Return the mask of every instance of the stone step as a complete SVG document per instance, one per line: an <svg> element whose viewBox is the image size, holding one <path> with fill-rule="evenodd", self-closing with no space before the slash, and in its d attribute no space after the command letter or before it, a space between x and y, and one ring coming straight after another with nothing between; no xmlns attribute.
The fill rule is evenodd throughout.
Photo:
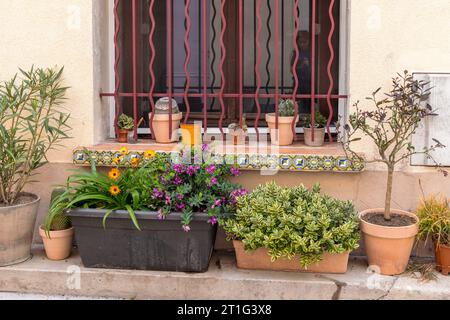
<svg viewBox="0 0 450 320"><path fill-rule="evenodd" d="M47 260L41 247L33 250L33 258L26 262L15 266L0 268L0 292L57 296L127 299L183 299L196 300L200 299L247 300L281 299L286 300L321 299L450 299L450 278L437 274L437 280L424 283L407 276L393 277L381 276L367 270L365 259L352 257L347 274L341 275L275 272L241 270L236 268L234 254L227 252L215 253L211 261L209 272L201 274L194 274L170 272L93 269L83 267L79 255L75 252L70 259L56 262Z"/></svg>

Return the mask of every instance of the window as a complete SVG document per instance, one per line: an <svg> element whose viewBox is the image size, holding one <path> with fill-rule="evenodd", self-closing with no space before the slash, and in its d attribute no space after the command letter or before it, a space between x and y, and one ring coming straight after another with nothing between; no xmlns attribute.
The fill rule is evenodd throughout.
<svg viewBox="0 0 450 320"><path fill-rule="evenodd" d="M244 116L250 128L265 128L264 114L275 112L277 108L276 100L295 98L299 114L309 114L316 108L333 123L338 117L339 103L345 96L339 94L340 82L339 71L342 67L340 58L341 28L341 6L344 0L132 0L114 0L115 91L102 94L114 98L116 115L122 112L143 120L137 133L150 133L148 115L157 99L166 96L173 96L186 117L185 122L202 121L208 130L217 128L222 132L230 123L243 121Z"/></svg>

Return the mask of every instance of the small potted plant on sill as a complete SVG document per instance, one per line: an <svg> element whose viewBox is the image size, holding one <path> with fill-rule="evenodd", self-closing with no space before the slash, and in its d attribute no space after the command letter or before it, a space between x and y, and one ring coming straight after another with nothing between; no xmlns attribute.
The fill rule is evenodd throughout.
<svg viewBox="0 0 450 320"><path fill-rule="evenodd" d="M53 210L52 215L48 215L44 224L44 225L39 228L39 233L43 240L45 251L48 259L57 261L66 259L70 256L72 245L74 230L71 224L70 218L61 210ZM55 198L64 194L67 191L61 187L52 191L51 202L52 204ZM64 208L66 204L61 202L61 207Z"/></svg>
<svg viewBox="0 0 450 320"><path fill-rule="evenodd" d="M161 143L165 144L174 142L178 141L177 134L183 115L179 110L179 108L175 99L172 99L171 126L173 132L169 133L170 127L170 113L169 98L165 97L158 100L155 105L155 114L151 113L149 115L149 119L152 124L153 131L152 133L157 143Z"/></svg>
<svg viewBox="0 0 450 320"><path fill-rule="evenodd" d="M353 147L353 143L362 140L361 134L372 141L379 155L366 163L381 163L385 165L387 170L387 182L384 208L378 208L366 210L360 213L361 229L364 235L366 251L369 264L375 271L385 275L398 275L405 271L418 230L419 220L416 215L410 212L391 208L393 184L395 169L398 164L416 154L423 154L433 160L431 153L438 148L444 147L437 139L433 140L437 143L421 150L416 150L411 141L412 136L416 131L422 119L434 114L431 106L426 103L430 95L431 90L428 83L421 81L416 81L411 74L405 71L403 75L399 75L393 79L393 88L381 99L377 98L381 88L375 91L367 100L373 103L373 107L362 110L357 102L354 106L356 110L349 118L349 123L345 125L341 137L345 152L364 161Z"/></svg>
<svg viewBox="0 0 450 320"><path fill-rule="evenodd" d="M234 145L240 145L245 144L248 133L248 127L246 122L246 118L244 115L241 127L240 123L233 123L228 126L228 132L231 137L232 143Z"/></svg>
<svg viewBox="0 0 450 320"><path fill-rule="evenodd" d="M65 209L76 230L75 235L83 264L87 267L102 268L174 271L187 272L205 272L208 268L214 245L218 222L232 212L234 203L233 191L239 187L227 181L227 176L240 174L237 169L225 165L201 164L179 164L172 161L170 155L157 153L152 150L146 151L143 157L131 156L125 146L116 157L114 161L117 165L107 173L98 172L91 158L91 172L81 171L68 178L67 192L55 199L50 210L50 214Z"/></svg>
<svg viewBox="0 0 450 320"><path fill-rule="evenodd" d="M432 195L429 197L422 200L417 210L417 215L420 219L419 226L419 231L418 238L426 242L431 239L434 243L437 269L445 275L449 275L450 271L450 200L443 196L439 197Z"/></svg>
<svg viewBox="0 0 450 320"><path fill-rule="evenodd" d="M292 100L281 100L279 104L278 111L278 131L276 125L277 117L275 113L266 114L266 119L270 132L270 136L272 144L276 145L283 146L291 145L294 140L294 134L292 128L293 123L297 124L299 120L299 115L295 120L295 102Z"/></svg>
<svg viewBox="0 0 450 320"><path fill-rule="evenodd" d="M128 143L128 138L129 134L133 129L134 131L134 119L130 117L125 114L121 114L118 120L118 137L117 141L120 143Z"/></svg>
<svg viewBox="0 0 450 320"><path fill-rule="evenodd" d="M348 264L349 253L358 247L360 234L357 213L350 201L341 201L321 194L319 184L310 190L302 186L288 188L280 187L273 182L258 187L251 193L237 197L236 216L224 221L224 229L235 248L238 268L284 271L338 273L346 273Z"/></svg>
<svg viewBox="0 0 450 320"><path fill-rule="evenodd" d="M320 147L324 145L325 137L325 129L328 120L318 111L315 111L315 117L314 121L315 125L312 129L312 119L311 115L306 116L304 120L305 125L304 126L304 141L307 146L316 147ZM314 132L314 141L312 137L313 136L312 132Z"/></svg>
<svg viewBox="0 0 450 320"><path fill-rule="evenodd" d="M68 125L69 115L63 112L63 105L67 88L62 85L63 68L58 70L52 69L31 68L30 72L21 70L21 76L16 75L13 79L0 84L0 266L12 265L29 259L30 255L34 229L40 197L35 194L22 192L31 182L31 176L35 179L36 171L47 163L47 152L67 138L70 129Z"/></svg>

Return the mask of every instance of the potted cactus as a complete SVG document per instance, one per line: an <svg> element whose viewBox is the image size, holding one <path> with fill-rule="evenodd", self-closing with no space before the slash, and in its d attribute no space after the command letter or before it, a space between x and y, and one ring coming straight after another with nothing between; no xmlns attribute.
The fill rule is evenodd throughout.
<svg viewBox="0 0 450 320"><path fill-rule="evenodd" d="M180 112L176 101L172 99L171 121L172 123L171 128L171 132L169 132L170 128L170 113L169 98L165 97L158 100L155 106L155 113L150 113L149 116L150 121L153 132L152 133L157 143L171 143L177 141L177 132L179 128L182 117L182 113Z"/></svg>
<svg viewBox="0 0 450 320"><path fill-rule="evenodd" d="M294 138L294 134L292 129L292 125L297 123L299 119L298 115L294 120L295 112L295 102L292 100L281 100L279 104L278 111L278 129L276 124L277 120L277 115L274 113L266 114L266 120L270 131L271 143L277 145L281 146L292 145Z"/></svg>
<svg viewBox="0 0 450 320"><path fill-rule="evenodd" d="M304 141L307 146L315 147L319 147L324 145L325 135L325 128L327 123L327 119L319 112L316 110L314 120L314 129L312 123L312 119L311 115L306 115L304 122ZM314 131L314 141L312 137Z"/></svg>
<svg viewBox="0 0 450 320"><path fill-rule="evenodd" d="M239 123L231 123L228 127L228 132L231 137L231 138L233 145L238 145L245 144L246 138L248 134L248 128L245 115L244 116L242 121L242 125Z"/></svg>
<svg viewBox="0 0 450 320"><path fill-rule="evenodd" d="M129 132L133 130L134 128L134 119L124 114L121 114L118 120L118 139L117 139L119 143L126 143L128 142L128 138Z"/></svg>
<svg viewBox="0 0 450 320"><path fill-rule="evenodd" d="M47 257L51 260L63 260L70 256L72 246L72 242L74 233L74 229L71 224L70 218L66 216L62 208L67 203L60 203L60 210L55 210L50 214L47 217L44 224L39 229L39 233L43 240ZM52 191L51 204L52 205L56 198L62 195L66 192L66 189L59 188Z"/></svg>

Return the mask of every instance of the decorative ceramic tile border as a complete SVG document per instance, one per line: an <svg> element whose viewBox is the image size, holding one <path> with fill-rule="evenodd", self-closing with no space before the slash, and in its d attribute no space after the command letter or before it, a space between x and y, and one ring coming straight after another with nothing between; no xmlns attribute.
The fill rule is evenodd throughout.
<svg viewBox="0 0 450 320"><path fill-rule="evenodd" d="M217 164L232 164L238 167L242 170L276 170L306 172L339 172L356 173L364 170L365 164L358 159L339 156L315 155L287 155L283 154L277 155L249 154L233 154L227 155L215 154L211 156L210 161ZM84 166L90 165L88 153L90 153L98 166L113 166L113 160L116 155L121 153L117 151L88 151L85 149L76 149L73 153L73 163L77 165ZM126 166L131 164L131 159L143 157L144 152L130 151L129 155L125 157L122 165ZM179 152L172 152L172 156L176 159Z"/></svg>

